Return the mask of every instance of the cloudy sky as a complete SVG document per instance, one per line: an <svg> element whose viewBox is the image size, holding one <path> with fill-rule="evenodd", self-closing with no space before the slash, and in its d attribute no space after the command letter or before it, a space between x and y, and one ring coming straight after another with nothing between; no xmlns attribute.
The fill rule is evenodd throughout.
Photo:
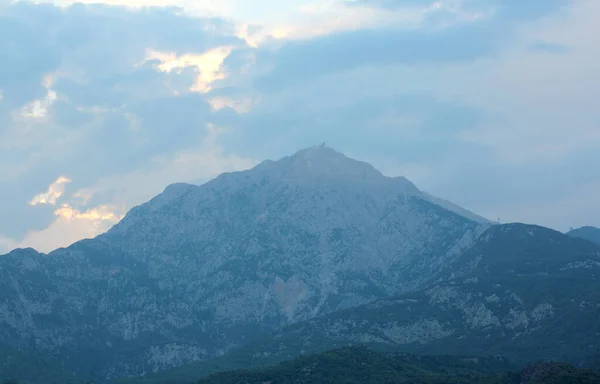
<svg viewBox="0 0 600 384"><path fill-rule="evenodd" d="M535 223L561 230L584 225L600 225L600 72L597 65L600 59L600 0L589 0L150 0L18 1L0 0L0 248L0 252L28 245L44 252L108 230L132 207L160 193L166 185L179 181L201 183L225 171L247 169L265 158L276 159L322 141L349 156L369 161L387 175L408 177L422 189L495 220Z"/></svg>

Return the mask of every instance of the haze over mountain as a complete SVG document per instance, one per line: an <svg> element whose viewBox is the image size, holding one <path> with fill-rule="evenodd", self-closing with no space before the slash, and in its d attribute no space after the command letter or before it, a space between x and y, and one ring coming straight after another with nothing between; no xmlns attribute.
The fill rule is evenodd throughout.
<svg viewBox="0 0 600 384"><path fill-rule="evenodd" d="M68 362L68 368L107 379L127 375L138 375L220 355L256 335L304 320L419 288L459 257L488 226L434 204L407 179L386 177L367 163L352 160L329 148L317 145L277 161L265 161L249 171L224 174L201 186L174 184L149 202L131 210L124 219L105 234L44 255L31 249L17 250L0 258L0 286L3 292L0 310L0 340L11 346Z"/></svg>

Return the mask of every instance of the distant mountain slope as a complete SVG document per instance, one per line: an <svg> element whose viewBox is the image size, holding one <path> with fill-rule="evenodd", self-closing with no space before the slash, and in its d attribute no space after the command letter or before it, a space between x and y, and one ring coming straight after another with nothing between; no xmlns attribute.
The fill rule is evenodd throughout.
<svg viewBox="0 0 600 384"><path fill-rule="evenodd" d="M412 353L443 354L502 355L520 364L541 360L556 360L591 366L600 362L600 280L600 246L541 227L519 224L493 226L480 237L474 246L451 265L441 278L423 290L390 299L384 299L293 325L264 338L260 338L218 359L184 367L158 377L166 380L169 376L184 378L200 377L221 368L231 369L268 364L291 359L303 353L311 353L349 345L366 344L379 348L401 350Z"/></svg>
<svg viewBox="0 0 600 384"><path fill-rule="evenodd" d="M425 200L429 201L446 209L479 223L486 224L496 224L491 221L483 217L461 207L451 202L438 197L433 196L425 192L422 192L422 196Z"/></svg>
<svg viewBox="0 0 600 384"><path fill-rule="evenodd" d="M198 382L198 384L262 384L266 383L289 384L322 384L359 383L363 384L376 383L445 384L509 384L508 380L504 379L501 370L507 369L506 365L490 359L474 358L416 356L378 353L364 348L346 348L301 358L272 367L254 370L229 372L214 375Z"/></svg>
<svg viewBox="0 0 600 384"><path fill-rule="evenodd" d="M595 243L600 245L600 229L595 227L589 226L585 226L580 228L569 231L567 234L571 236L581 238Z"/></svg>
<svg viewBox="0 0 600 384"><path fill-rule="evenodd" d="M143 375L218 356L260 334L266 334L288 325L422 287L473 244L487 226L431 202L407 179L386 177L366 163L353 160L327 147L312 147L277 161L266 161L249 171L224 174L201 186L174 184L149 202L131 210L121 222L105 234L44 255L31 250L18 250L0 258L0 341L24 351L42 352L80 373L91 373L104 380L131 375Z"/></svg>
<svg viewBox="0 0 600 384"><path fill-rule="evenodd" d="M364 348L343 348L314 355L303 357L277 365L260 369L235 371L216 374L196 382L200 384L301 384L337 384L342 383L371 384L382 383L397 384L401 383L412 384L594 384L600 382L600 374L588 370L576 368L570 364L544 362L532 364L519 371L513 369L509 364L493 358L446 356L409 355L394 353L380 353Z"/></svg>
<svg viewBox="0 0 600 384"><path fill-rule="evenodd" d="M503 354L520 363L540 359L555 359L581 364L593 364L600 356L600 324L596 320L600 315L600 247L542 227L515 224L492 227L479 239L478 243L455 264L455 270L430 288L392 300L386 299L293 326L277 333L269 344L251 354L275 354L290 351L330 348L350 343L374 343L402 347L411 352L487 354Z"/></svg>
<svg viewBox="0 0 600 384"><path fill-rule="evenodd" d="M41 382L51 384L76 384L85 382L85 378L72 377L69 373L62 369L59 362L53 361L49 361L39 356L28 355L0 343L0 372L2 377L6 379L14 379L18 378L20 383Z"/></svg>

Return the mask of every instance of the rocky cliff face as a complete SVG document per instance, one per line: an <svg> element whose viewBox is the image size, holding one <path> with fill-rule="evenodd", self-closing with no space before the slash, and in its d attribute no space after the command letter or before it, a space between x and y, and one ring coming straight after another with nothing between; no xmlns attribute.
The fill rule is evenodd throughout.
<svg viewBox="0 0 600 384"><path fill-rule="evenodd" d="M421 290L393 298L384 299L291 326L232 353L241 361L249 356L256 360L275 361L292 357L302 351L307 352L323 350L350 344L368 343L413 352L440 354L504 355L514 362L521 363L543 360L567 361L580 365L593 366L600 358L600 326L597 320L600 315L600 247L586 241L570 237L548 229L534 226L514 224L493 227L481 236L473 247L459 258L444 277Z"/></svg>
<svg viewBox="0 0 600 384"><path fill-rule="evenodd" d="M90 373L105 379L130 375L142 375L227 353L230 348L244 344L248 339L285 326L419 288L462 255L489 225L447 203L442 207L404 178L387 178L368 164L349 159L326 147L312 147L276 162L268 161L249 171L225 174L204 185L172 185L153 200L130 211L123 220L106 234L45 255L31 250L18 250L0 258L0 341L22 351L52 356L67 369Z"/></svg>

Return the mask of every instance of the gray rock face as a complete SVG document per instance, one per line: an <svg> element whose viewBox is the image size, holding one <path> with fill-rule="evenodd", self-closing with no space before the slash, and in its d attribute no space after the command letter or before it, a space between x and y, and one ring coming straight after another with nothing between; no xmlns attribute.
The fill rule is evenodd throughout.
<svg viewBox="0 0 600 384"><path fill-rule="evenodd" d="M275 162L266 161L249 171L224 174L203 186L173 184L153 200L131 210L121 222L105 234L44 255L31 250L18 250L0 258L0 342L27 352L51 355L69 369L91 373L104 379L130 375L141 375L220 355L253 337L294 323L416 289L457 259L488 226L435 204L406 179L385 177L370 165L350 159L326 147L312 147ZM427 320L410 328L431 338L448 333L442 324ZM398 339L403 326L397 325L387 333Z"/></svg>
<svg viewBox="0 0 600 384"><path fill-rule="evenodd" d="M541 360L558 360L591 366L600 359L600 324L597 320L600 310L600 247L589 242L567 236L542 227L514 224L492 227L476 241L474 245L451 265L455 273L443 273L442 278L423 289L394 298L387 298L310 320L278 331L269 338L262 339L233 352L233 356L239 360L244 356L267 357L276 361L293 357L301 350L307 353L358 343L371 343L415 353L444 354L505 355L513 362L524 363Z"/></svg>

